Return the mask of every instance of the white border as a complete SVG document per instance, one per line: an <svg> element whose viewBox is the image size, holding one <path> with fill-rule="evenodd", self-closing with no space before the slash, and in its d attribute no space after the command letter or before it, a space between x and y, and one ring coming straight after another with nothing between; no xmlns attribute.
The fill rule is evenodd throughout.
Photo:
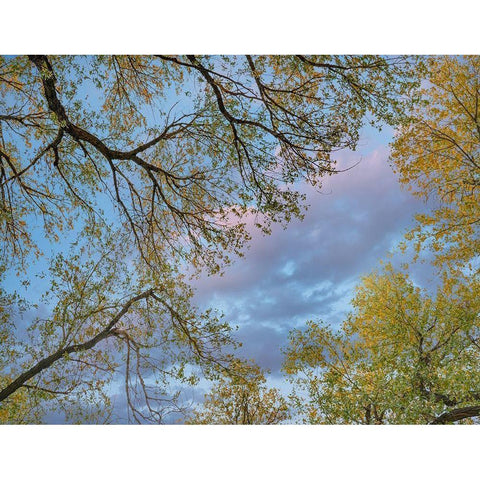
<svg viewBox="0 0 480 480"><path fill-rule="evenodd" d="M102 427L78 426L9 427L3 426L0 430L0 448L2 459L3 478L26 478L83 480L91 478L133 479L158 478L229 480L252 478L280 479L335 478L378 480L432 478L437 479L468 478L475 471L478 452L478 427L460 426L438 427L393 426L389 427L351 426L318 427L313 426L233 427L211 426L122 426Z"/></svg>
<svg viewBox="0 0 480 480"><path fill-rule="evenodd" d="M245 0L241 1L215 0L115 0L84 0L80 2L67 2L63 0L18 0L2 2L2 26L0 30L0 48L2 54L31 53L73 53L77 54L98 53L230 53L341 53L476 54L480 53L478 38L478 21L480 9L476 0L458 0L454 2L443 0L404 0L400 2L384 0Z"/></svg>

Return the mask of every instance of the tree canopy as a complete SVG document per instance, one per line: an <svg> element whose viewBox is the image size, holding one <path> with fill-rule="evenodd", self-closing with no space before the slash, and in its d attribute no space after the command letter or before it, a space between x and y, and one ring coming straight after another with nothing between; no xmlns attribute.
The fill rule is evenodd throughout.
<svg viewBox="0 0 480 480"><path fill-rule="evenodd" d="M196 265L206 265L213 271L219 269L216 261L230 251L239 252L247 235L239 220L247 210L263 214L261 228L268 230L268 221L286 221L301 214L300 198L293 185L301 177L313 183L336 170L329 154L341 148L354 147L367 112L377 119L392 120L399 108L401 98L415 83L409 76L409 64L405 59L369 57L193 57L59 57L35 56L3 59L0 72L2 95L2 207L4 252L20 257L30 248L38 249L32 236L32 214L43 226L45 233L54 238L84 211L90 235L102 229L110 214L117 214L147 264L161 263L177 255ZM98 209L109 198L113 206L103 213Z"/></svg>
<svg viewBox="0 0 480 480"><path fill-rule="evenodd" d="M204 403L189 416L187 423L194 424L261 425L270 425L282 423L290 418L288 403L282 396L279 390L275 388L267 388L266 383L265 372L254 363L236 360L233 366L233 374L223 375L215 383L209 392L205 396Z"/></svg>
<svg viewBox="0 0 480 480"><path fill-rule="evenodd" d="M330 326L310 321L306 330L294 330L291 334L284 367L296 389L292 397L297 410L307 423L348 424L440 424L471 420L480 414L480 336L480 283L467 277L454 278L446 277L434 296L413 284L405 273L397 272L390 267L380 274L373 274L364 278L353 301L354 310L337 331Z"/></svg>
<svg viewBox="0 0 480 480"><path fill-rule="evenodd" d="M424 87L420 92L423 101L412 104L414 108L409 113L409 121L403 123L392 146L392 161L400 176L400 180L420 198L431 199L435 207L433 213L418 215L418 226L409 237L416 240L418 249L430 244L437 257L437 265L462 267L477 258L480 253L480 198L479 194L480 178L480 119L479 114L480 80L480 58L476 56L457 57L430 57L426 64Z"/></svg>
<svg viewBox="0 0 480 480"><path fill-rule="evenodd" d="M197 381L195 365L206 375L232 364L230 327L211 312L200 312L189 303L192 293L185 276L200 272L219 273L233 255L242 254L249 237L243 217L247 212L258 216L257 226L269 234L272 221L285 223L303 214L303 199L297 188L300 180L319 185L323 176L337 172L330 154L340 148L355 148L364 121L393 123L404 109L418 80L412 67L415 59L369 56L55 56L35 55L27 57L5 57L0 60L0 223L3 268L8 274L16 270L25 285L41 283L45 293L35 319L20 312L26 310L20 297L2 292L2 329L0 387L1 416L7 421L20 422L18 405L28 401L31 417L41 422L46 409L56 407L81 421L86 417L106 421L111 385L122 371L131 421L161 421L166 411L177 406L178 393L169 392L170 383ZM50 262L50 271L35 279L32 267L39 256Z"/></svg>

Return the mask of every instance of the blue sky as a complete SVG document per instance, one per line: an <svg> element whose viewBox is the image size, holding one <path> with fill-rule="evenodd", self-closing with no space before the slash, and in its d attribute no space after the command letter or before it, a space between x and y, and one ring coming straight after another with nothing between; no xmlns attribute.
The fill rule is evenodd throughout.
<svg viewBox="0 0 480 480"><path fill-rule="evenodd" d="M401 187L389 163L389 145L394 133L389 127L380 132L369 127L364 129L356 151L342 151L335 154L338 168L348 170L325 179L319 191L303 183L299 188L306 194L308 207L303 221L294 220L285 229L278 225L274 227L271 235L265 236L253 226L254 218L244 219L251 224L252 239L243 258L239 258L220 276L203 276L191 282L196 291L194 301L201 309L211 307L224 311L225 320L238 327L235 336L244 344L238 353L244 357L253 359L261 366L271 371L267 382L287 394L290 388L281 371L283 359L282 350L287 345L289 332L294 328L303 328L307 320L322 320L336 326L340 325L350 308L350 301L361 278L377 267L397 245L414 222L414 214L424 210L428 207ZM117 422L126 419L123 378L112 386ZM185 400L201 401L209 386L202 382L196 389L185 391ZM413 272L423 286L428 286L429 270L427 266L418 265ZM61 418L54 415L47 418L50 423L62 422ZM396 261L406 260L397 254Z"/></svg>

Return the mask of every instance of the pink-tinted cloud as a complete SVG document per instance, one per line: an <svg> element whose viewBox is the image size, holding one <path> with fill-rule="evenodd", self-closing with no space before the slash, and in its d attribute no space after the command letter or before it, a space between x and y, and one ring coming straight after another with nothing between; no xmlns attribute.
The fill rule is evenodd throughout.
<svg viewBox="0 0 480 480"><path fill-rule="evenodd" d="M280 347L285 344L288 330L303 324L306 319L320 317L333 323L341 322L352 294L353 287L361 275L368 273L402 237L406 230L412 223L414 214L426 207L401 188L388 162L387 137L375 139L362 147L360 152L341 152L336 155L338 169L349 170L324 179L320 192L305 184L300 186L310 206L303 221L293 220L285 231L281 226L274 226L271 236L264 236L253 226L254 218L247 215L242 220L248 224L252 239L245 256L228 269L222 277L203 277L194 283L197 290L196 301L201 305L213 305L223 309L229 321L240 326L239 336L245 340L245 355L258 358L264 366L278 370L281 359Z"/></svg>

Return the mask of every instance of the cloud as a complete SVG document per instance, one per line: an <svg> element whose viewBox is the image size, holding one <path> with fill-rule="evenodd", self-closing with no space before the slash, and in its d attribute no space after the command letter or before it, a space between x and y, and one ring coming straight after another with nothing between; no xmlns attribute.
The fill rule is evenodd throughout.
<svg viewBox="0 0 480 480"><path fill-rule="evenodd" d="M371 271L402 238L405 232L413 223L413 214L425 208L421 202L400 188L398 180L388 164L388 149L383 145L368 145L362 150L360 163L348 170L325 179L320 192L305 184L300 187L310 205L303 222L295 220L285 230L281 227L274 228L271 236L266 237L252 227L250 247L245 256L228 269L222 277L203 277L193 283L197 291L195 299L200 306L214 306L223 310L228 321L239 326L238 336L244 343L243 355L256 359L262 367L271 369L277 376L283 359L279 349L286 344L288 331L301 326L309 319L320 318L337 325L345 316L355 285L361 276ZM345 151L336 155L338 168L346 169L358 162L361 154Z"/></svg>

